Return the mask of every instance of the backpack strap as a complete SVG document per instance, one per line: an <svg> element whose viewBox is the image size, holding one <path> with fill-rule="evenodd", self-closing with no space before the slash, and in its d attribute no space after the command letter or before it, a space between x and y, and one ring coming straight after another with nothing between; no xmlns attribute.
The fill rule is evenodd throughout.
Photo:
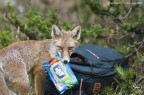
<svg viewBox="0 0 144 95"><path fill-rule="evenodd" d="M114 90L115 88L116 90L117 84L116 82L112 82L111 86Z"/></svg>
<svg viewBox="0 0 144 95"><path fill-rule="evenodd" d="M101 91L101 83L95 83L93 89L93 94L96 95Z"/></svg>

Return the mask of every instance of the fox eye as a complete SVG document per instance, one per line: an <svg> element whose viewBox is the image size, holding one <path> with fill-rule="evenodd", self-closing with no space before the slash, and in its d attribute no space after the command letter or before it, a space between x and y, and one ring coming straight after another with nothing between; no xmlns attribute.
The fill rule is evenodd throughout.
<svg viewBox="0 0 144 95"><path fill-rule="evenodd" d="M74 47L68 47L69 52L70 51L74 50Z"/></svg>
<svg viewBox="0 0 144 95"><path fill-rule="evenodd" d="M63 47L57 46L58 48L58 50L62 51L63 49Z"/></svg>

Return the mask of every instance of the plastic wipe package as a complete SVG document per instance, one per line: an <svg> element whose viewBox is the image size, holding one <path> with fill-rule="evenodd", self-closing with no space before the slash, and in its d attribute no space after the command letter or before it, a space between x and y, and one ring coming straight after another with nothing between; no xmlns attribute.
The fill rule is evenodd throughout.
<svg viewBox="0 0 144 95"><path fill-rule="evenodd" d="M73 72L69 66L68 64L65 64L62 62L57 58L52 58L50 61L43 63L43 67L44 67L46 73L53 83L57 89L60 94L63 94L66 90L71 88L78 84L78 81Z"/></svg>

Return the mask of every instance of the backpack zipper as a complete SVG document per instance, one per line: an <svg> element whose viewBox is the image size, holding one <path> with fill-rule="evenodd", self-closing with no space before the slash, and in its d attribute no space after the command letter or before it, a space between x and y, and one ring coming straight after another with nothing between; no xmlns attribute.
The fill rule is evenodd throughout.
<svg viewBox="0 0 144 95"><path fill-rule="evenodd" d="M100 59L99 56L98 56L94 53L91 51L87 49L83 49L87 51L98 59Z"/></svg>
<svg viewBox="0 0 144 95"><path fill-rule="evenodd" d="M89 52L91 54L98 59L99 59L101 58L94 53L88 49L83 49ZM87 62L90 64L91 72L92 77L94 74L93 66L92 66L91 62ZM89 60L88 59L88 61L89 61Z"/></svg>

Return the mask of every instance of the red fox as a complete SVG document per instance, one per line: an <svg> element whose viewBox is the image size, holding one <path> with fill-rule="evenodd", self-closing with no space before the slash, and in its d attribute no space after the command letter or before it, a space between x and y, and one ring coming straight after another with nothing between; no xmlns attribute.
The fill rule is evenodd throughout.
<svg viewBox="0 0 144 95"><path fill-rule="evenodd" d="M58 52L61 56L61 58L63 62L69 62L70 60L70 56L73 50L76 48L78 40L80 39L81 29L81 27L79 26L75 27L72 31L66 31L57 27L58 26L54 25L52 27L52 31L51 33L52 39L48 39L40 41L29 40L27 41L22 41L16 42L7 47L6 47L0 51L0 95L17 95L16 93L8 88L6 81L7 80L13 83L15 87L18 92L18 95L28 95L30 85L29 78L28 74L31 74L33 76L34 82L35 94L37 95L41 95L42 93L42 87L43 81L45 77L45 73L43 67L42 68L42 63L47 61L54 57Z"/></svg>

